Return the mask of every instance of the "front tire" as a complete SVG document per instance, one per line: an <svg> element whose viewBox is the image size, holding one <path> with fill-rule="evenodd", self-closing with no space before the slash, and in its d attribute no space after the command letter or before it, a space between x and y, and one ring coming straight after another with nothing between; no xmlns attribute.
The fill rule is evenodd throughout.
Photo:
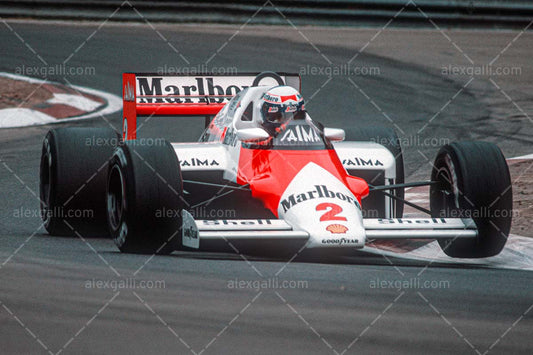
<svg viewBox="0 0 533 355"><path fill-rule="evenodd" d="M493 256L499 254L504 247L511 227L512 217L512 186L508 167L502 152L496 145L486 142L459 142L446 145L440 149L435 161L431 177L431 181L439 181L438 185L432 185L430 189L430 202L432 217L473 218L478 230L478 237L474 239L439 240L440 245L445 254L452 257L463 258L480 258Z"/></svg>
<svg viewBox="0 0 533 355"><path fill-rule="evenodd" d="M109 229L115 243L122 252L150 254L168 254L180 247L181 243L181 211L184 203L181 172L178 159L172 146L167 140L150 140L128 141L116 149L111 160L108 172L106 200Z"/></svg>

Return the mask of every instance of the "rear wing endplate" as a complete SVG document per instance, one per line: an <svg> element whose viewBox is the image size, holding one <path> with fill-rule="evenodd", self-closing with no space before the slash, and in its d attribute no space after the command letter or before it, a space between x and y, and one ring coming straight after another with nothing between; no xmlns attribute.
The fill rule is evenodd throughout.
<svg viewBox="0 0 533 355"><path fill-rule="evenodd" d="M237 73L229 75L210 74L186 75L147 73L123 73L123 140L136 139L137 125L137 116L198 116L211 117L217 114L231 98L246 87L262 85L288 85L300 90L301 80L298 74L263 72L265 73Z"/></svg>

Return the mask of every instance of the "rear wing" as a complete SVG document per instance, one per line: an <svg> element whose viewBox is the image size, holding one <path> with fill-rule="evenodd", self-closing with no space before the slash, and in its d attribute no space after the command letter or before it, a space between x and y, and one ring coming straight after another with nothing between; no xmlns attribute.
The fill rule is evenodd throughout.
<svg viewBox="0 0 533 355"><path fill-rule="evenodd" d="M246 87L262 85L289 85L300 91L301 82L299 74L263 72L264 73L240 73L219 75L206 73L195 75L145 73L123 73L123 140L136 139L137 125L137 116L201 116L206 117L206 126L211 117L217 114L231 98Z"/></svg>

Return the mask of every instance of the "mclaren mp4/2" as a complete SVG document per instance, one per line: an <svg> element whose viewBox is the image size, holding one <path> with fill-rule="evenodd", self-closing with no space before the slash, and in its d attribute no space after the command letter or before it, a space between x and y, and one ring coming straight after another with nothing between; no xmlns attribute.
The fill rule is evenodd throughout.
<svg viewBox="0 0 533 355"><path fill-rule="evenodd" d="M212 75L168 75L123 73L123 136L110 129L69 127L50 130L44 139L40 171L41 208L45 226L50 234L87 236L92 235L111 235L121 252L163 254L178 250L213 250L224 245L240 251L242 246L260 249L270 247L282 253L294 248L323 249L361 249L370 241L382 239L436 239L446 254L453 257L479 258L497 255L504 247L511 225L512 194L508 166L498 146L485 142L458 142L443 146L437 154L429 181L405 183L402 150L394 130L377 127L358 127L356 121L344 129L326 127L310 117L300 92L301 78L296 74L264 72L260 74ZM206 128L198 141L189 143L171 143L163 139L137 138L137 116L200 116L206 118ZM430 210L404 200L405 188L429 185ZM428 218L402 218L405 204L429 214ZM81 215L76 211L92 211Z"/></svg>

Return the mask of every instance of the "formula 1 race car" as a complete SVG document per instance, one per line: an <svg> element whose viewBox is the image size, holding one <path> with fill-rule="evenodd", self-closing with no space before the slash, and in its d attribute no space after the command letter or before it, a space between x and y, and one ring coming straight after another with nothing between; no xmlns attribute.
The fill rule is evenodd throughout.
<svg viewBox="0 0 533 355"><path fill-rule="evenodd" d="M273 249L281 254L304 249L360 249L369 241L383 239L436 239L446 254L453 257L479 258L496 255L503 249L511 227L512 197L510 175L504 156L497 146L486 142L460 142L443 146L436 157L430 181L405 183L402 150L395 132L387 128L354 126L343 129L325 127L310 117L300 92L300 77L294 74L265 72L260 74L212 75L193 75L123 74L123 130L121 138L114 130L102 128L63 128L50 130L44 140L40 171L41 208L45 227L50 234L88 236L110 234L121 252L166 254L176 250L219 250L224 247L233 251ZM206 116L206 128L199 141L192 143L170 143L163 139L137 138L137 116ZM430 210L403 199L405 188L430 185ZM404 204L428 213L428 218L403 218Z"/></svg>

